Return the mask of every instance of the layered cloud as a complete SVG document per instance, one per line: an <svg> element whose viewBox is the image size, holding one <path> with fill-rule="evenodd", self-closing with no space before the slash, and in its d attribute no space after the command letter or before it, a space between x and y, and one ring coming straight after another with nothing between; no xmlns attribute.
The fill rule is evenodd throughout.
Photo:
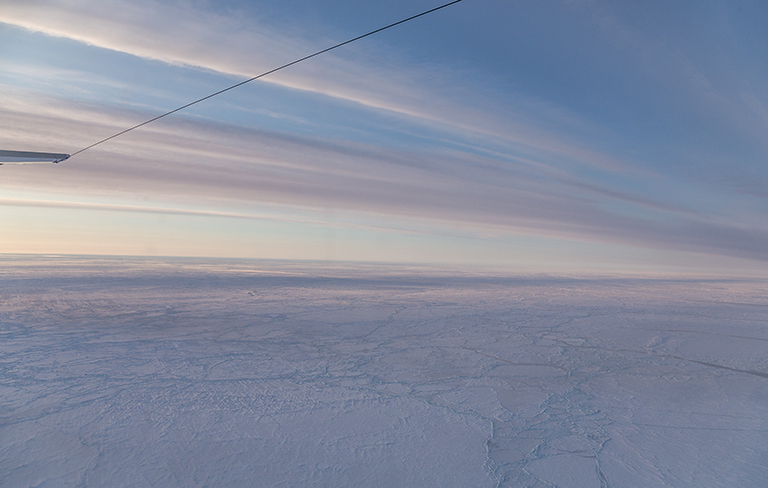
<svg viewBox="0 0 768 488"><path fill-rule="evenodd" d="M409 64L373 40L264 79L274 86L322 98L335 108L391 118L393 126L416 127L431 144L390 147L385 143L217 122L199 117L173 117L87 152L58 167L3 169L2 187L35 194L34 198L4 198L0 205L55 206L133 212L152 212L291 221L290 209L332 209L350 216L346 225L365 227L388 221L384 227L396 231L449 233L456 229L474 235L517 234L698 252L768 261L768 234L758 208L741 200L723 205L717 190L707 193L679 178L657 161L649 164L645 157L664 148L652 148L633 160L631 149L614 150L635 135L598 124L593 114L581 114L557 103L513 91L489 90L481 81L470 85L456 66ZM37 0L14 2L0 0L0 22L149 60L220 75L223 82L250 77L342 40L296 30L288 32L259 18L233 10L217 11L200 2ZM0 93L0 148L69 152L158 114L107 102L86 102L5 86ZM742 90L743 97L724 96L683 56L653 54L669 68L647 69L650 77L681 79L662 82L686 89L687 97L704 102L702 112L724 114L741 127L766 118L756 90ZM650 49L641 37L603 11L596 22L606 35L638 52ZM735 177L744 196L765 195L753 182ZM287 210L278 217L254 213L253 205L274 205ZM705 149L684 144L679 149L690 159L709 157ZM81 201L40 197L47 192L90 195ZM93 75L72 70L58 75L83 82ZM34 77L39 67L14 66L19 76ZM751 147L759 147L762 128L750 131ZM104 73L98 79L100 85L124 83ZM747 115L739 108L742 101L754 108ZM143 198L150 203L117 203ZM339 225L316 218L318 225Z"/></svg>
<svg viewBox="0 0 768 488"><path fill-rule="evenodd" d="M589 147L561 131L554 133L541 127L552 120L565 121L574 130L600 130L583 119L556 106L522 96L516 99L517 111L499 110L496 101L473 93L456 81L460 74L448 67L405 67L401 60L367 41L367 47L351 46L344 48L343 54L331 53L297 67L271 75L262 81L285 87L319 94L379 111L385 111L476 142L478 147L497 146L529 155L543 151L582 165L618 172L643 173L642 169L614 156ZM9 2L0 13L0 21L34 31L75 40L91 45L150 59L232 75L241 79L256 75L326 47L344 39L307 39L288 35L252 16L243 17L232 11L225 15L201 7L198 3L176 2L169 4L154 0L89 2L80 0L34 0L22 3Z"/></svg>
<svg viewBox="0 0 768 488"><path fill-rule="evenodd" d="M642 197L601 186L522 161L517 164L454 150L440 154L407 152L363 144L271 132L239 126L179 118L163 122L57 166L4 169L4 187L58 193L75 189L96 199L108 197L125 200L140 195L152 202L164 202L162 207L99 204L102 210L179 213L242 218L270 218L248 213L249 204L268 204L307 209L330 209L358 215L356 226L377 218L393 221L392 230L461 229L475 235L511 233L702 252L762 260L768 259L768 232L721 223L686 208L661 205ZM77 104L53 99L36 100L28 93L0 111L0 116L19 132L6 134L0 142L24 141L24 134L45 132L53 148L83 131L107 132L123 126L132 114L102 106ZM5 205L57 205L56 201L5 201ZM623 205L644 212L644 218L615 211ZM59 202L60 206L78 207L83 203Z"/></svg>

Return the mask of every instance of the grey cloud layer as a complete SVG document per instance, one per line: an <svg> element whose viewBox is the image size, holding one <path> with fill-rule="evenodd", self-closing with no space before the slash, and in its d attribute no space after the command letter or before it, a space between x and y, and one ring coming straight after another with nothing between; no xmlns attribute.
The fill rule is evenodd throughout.
<svg viewBox="0 0 768 488"><path fill-rule="evenodd" d="M413 221L420 220L449 228L457 225L481 233L491 230L693 251L764 260L768 260L768 234L758 230L741 228L707 219L685 209L656 206L644 199L566 177L553 178L550 169L523 163L516 164L456 151L444 154L404 152L344 141L331 141L175 117L85 154L57 167L27 168L23 171L4 171L2 184L7 188L59 191L63 188L96 195L144 195L156 202L175 202L193 206L202 201L217 201L234 207L255 202L314 208L331 208L373 216L388 216ZM51 148L63 146L74 134L110 132L125 125L132 114L96 105L87 106L51 99L35 100L29 96L0 110L0 116L19 132L2 135L0 142L5 145L27 133L46 134ZM648 219L621 215L604 209L612 201L643 208L656 218Z"/></svg>
<svg viewBox="0 0 768 488"><path fill-rule="evenodd" d="M516 104L521 109L499 113L494 100L481 98L450 82L458 75L449 68L404 68L391 54L386 54L368 45L345 47L343 55L325 54L320 62L316 60L267 77L264 81L299 90L311 92L362 105L372 110L385 111L463 138L470 134L482 145L489 142L528 155L545 153L570 160L584 166L623 173L643 173L640 169L621 159L586 146L562 132L554 133L542 127L541 115L567 122L575 130L598 130L580 118L548 104L520 97ZM97 3L74 0L33 0L25 3L9 2L0 13L0 21L51 35L65 37L96 46L172 64L190 66L245 78L273 68L335 43L341 39L308 41L285 35L253 18L245 20L201 9L199 4L181 2L170 5L153 0L106 0Z"/></svg>
<svg viewBox="0 0 768 488"><path fill-rule="evenodd" d="M192 203L202 198L232 203L257 202L343 210L486 229L703 252L768 260L768 234L752 220L737 226L725 211L716 219L680 205L590 179L574 167L626 178L662 178L652 171L591 147L579 133L608 138L608 132L559 107L520 97L512 110L500 110L481 94L467 94L450 68L401 68L397 60L376 58L377 46L373 42L278 75L266 80L288 88L321 94L378 111L384 111L463 142L468 151L408 152L343 141L332 141L178 118L149 127L67 162L67 168L4 171L2 184L9 188L52 189L71 188L95 194L147 195L158 202L177 201ZM310 41L282 34L273 28L204 10L196 3L165 4L152 0L87 2L75 0L0 2L0 21L132 55L244 77L266 70L338 41ZM3 145L21 145L59 152L66 145L94 142L83 135L108 135L155 115L35 96L30 92L8 89L2 95ZM544 119L561 121L569 130L549 130ZM705 83L692 98L705 99L711 94Z"/></svg>

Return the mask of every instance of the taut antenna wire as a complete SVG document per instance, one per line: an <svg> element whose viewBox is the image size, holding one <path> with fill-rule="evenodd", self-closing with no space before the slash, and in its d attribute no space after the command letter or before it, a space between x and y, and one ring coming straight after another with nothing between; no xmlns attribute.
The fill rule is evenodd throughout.
<svg viewBox="0 0 768 488"><path fill-rule="evenodd" d="M276 72L356 41L399 25L434 12L460 2L464 0L455 0L377 29L321 50L260 74L248 79L191 102L141 123L121 131L111 136L90 145L71 154L70 157L74 156L115 138L177 112L238 87Z"/></svg>

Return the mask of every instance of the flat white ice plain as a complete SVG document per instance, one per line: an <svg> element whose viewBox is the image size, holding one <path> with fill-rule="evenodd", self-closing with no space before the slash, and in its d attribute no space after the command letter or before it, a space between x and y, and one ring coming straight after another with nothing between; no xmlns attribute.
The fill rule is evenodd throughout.
<svg viewBox="0 0 768 488"><path fill-rule="evenodd" d="M765 281L535 278L495 276L407 267L219 260L0 256L0 486L7 487L194 487L317 487L768 487L768 285Z"/></svg>

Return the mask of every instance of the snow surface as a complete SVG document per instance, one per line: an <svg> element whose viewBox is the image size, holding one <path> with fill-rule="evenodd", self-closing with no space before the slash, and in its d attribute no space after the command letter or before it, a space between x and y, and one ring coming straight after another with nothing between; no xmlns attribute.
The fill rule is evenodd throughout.
<svg viewBox="0 0 768 488"><path fill-rule="evenodd" d="M272 262L0 256L0 487L132 486L537 487L768 487L768 285L765 281L519 278L390 266Z"/></svg>

